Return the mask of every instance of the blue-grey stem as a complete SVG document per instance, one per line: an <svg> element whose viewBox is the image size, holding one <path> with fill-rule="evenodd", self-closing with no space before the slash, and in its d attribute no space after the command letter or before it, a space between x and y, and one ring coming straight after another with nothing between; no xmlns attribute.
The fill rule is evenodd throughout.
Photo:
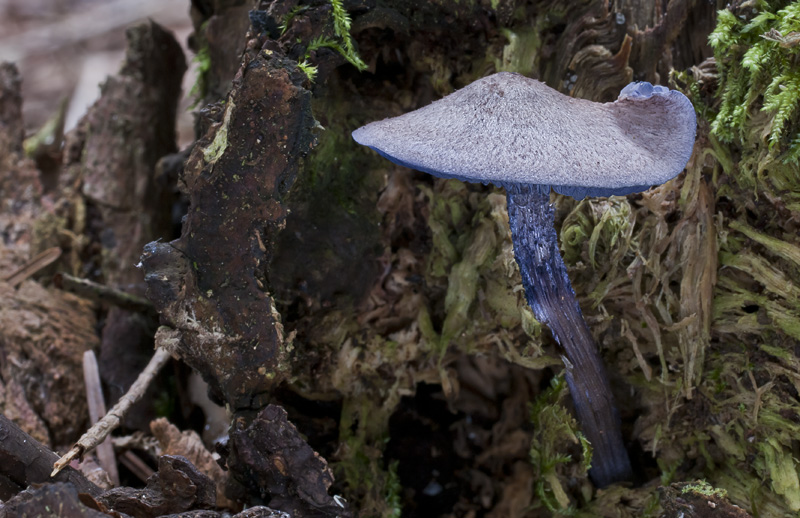
<svg viewBox="0 0 800 518"><path fill-rule="evenodd" d="M632 472L629 458L622 439L619 416L615 407L608 377L587 324L584 320L559 250L554 224L554 212L549 202L549 190L535 185L506 185L508 208L515 258L519 265L527 300L537 320L549 327L556 340L564 349L568 361L566 377L581 428L593 447L592 467L588 473L597 486L603 487L616 482L631 480Z"/></svg>

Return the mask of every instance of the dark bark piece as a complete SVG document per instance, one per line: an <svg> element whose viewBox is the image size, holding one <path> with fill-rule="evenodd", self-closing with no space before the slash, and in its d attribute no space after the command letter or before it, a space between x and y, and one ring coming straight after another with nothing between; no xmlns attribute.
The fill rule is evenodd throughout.
<svg viewBox="0 0 800 518"><path fill-rule="evenodd" d="M265 506L255 506L234 515L232 518L292 518L288 514L281 511L277 511ZM175 514L165 515L159 518L221 518L230 514L224 514L214 511L200 510Z"/></svg>
<svg viewBox="0 0 800 518"><path fill-rule="evenodd" d="M565 25L553 45L552 55L547 57L546 66L542 67L541 78L543 82L566 93L596 101L613 101L619 93L618 85L624 86L631 72L626 70L628 55L624 48L625 26L617 23L615 15L609 12L608 3L589 1L573 3L561 21ZM560 2L556 2L552 5L542 7L549 17L551 10L564 12L565 6ZM625 62L620 64L614 63L611 67L620 71L620 76L614 77L606 61L616 62L620 58ZM581 94L574 93L565 83L572 83L575 77L573 88L577 89ZM594 55L592 59L581 58L584 54Z"/></svg>
<svg viewBox="0 0 800 518"><path fill-rule="evenodd" d="M225 495L225 487L230 474L222 468L214 457L206 448L198 434L192 430L181 431L163 417L151 422L150 428L153 435L158 441L164 455L180 455L185 457L201 471L206 474L215 482L217 490L216 496L217 500L217 506L230 509L237 509L237 504L227 499Z"/></svg>
<svg viewBox="0 0 800 518"><path fill-rule="evenodd" d="M236 409L263 407L267 390L283 377L285 355L280 317L266 289L264 269L270 258L274 236L284 225L286 214L282 199L296 175L300 159L311 149L313 120L310 109L310 93L300 86L304 79L295 62L281 56L278 50L253 50L245 55L244 63L226 103L222 121L197 143L186 165L183 180L191 204L180 239L168 244L152 243L146 247L142 260L149 297L167 324L181 331L181 340L174 352L202 374L219 397Z"/></svg>
<svg viewBox="0 0 800 518"><path fill-rule="evenodd" d="M78 491L72 483L53 483L24 491L0 507L0 518L26 518L30 517L45 518L51 517L56 518L69 517L108 518L107 514L91 508L83 504L79 498Z"/></svg>
<svg viewBox="0 0 800 518"><path fill-rule="evenodd" d="M243 511L235 515L233 518L292 518L289 514L282 511L278 511L265 506L254 506Z"/></svg>
<svg viewBox="0 0 800 518"><path fill-rule="evenodd" d="M109 509L143 518L153 518L168 514L180 513L193 509L211 509L216 505L215 485L210 479L183 457L163 455L159 459L159 471L148 479L146 488L141 490L125 487L110 489L97 498L98 502Z"/></svg>
<svg viewBox="0 0 800 518"><path fill-rule="evenodd" d="M253 2L246 2L226 0L214 2L214 13L204 22L202 27L195 36L205 40L201 46L208 52L210 65L204 79L206 88L205 102L214 102L225 97L231 88L231 82L237 73L239 64L239 59L244 49L249 22L248 11L252 8Z"/></svg>
<svg viewBox="0 0 800 518"><path fill-rule="evenodd" d="M642 26L632 32L635 41L633 54L631 60L638 73L636 79L649 81L655 83L666 84L669 72L672 67L672 49L678 36L682 33L683 28L689 14L695 7L696 0L669 0L664 13L659 16L658 22L650 26Z"/></svg>
<svg viewBox="0 0 800 518"><path fill-rule="evenodd" d="M339 502L327 493L333 481L333 475L325 460L308 445L293 424L288 421L286 411L275 405L269 405L261 411L252 423L246 425L244 418L238 418L233 422L230 438L230 453L227 459L227 465L237 480L250 490L258 493L272 507L289 513L296 518L309 517L346 517L351 515L344 502Z"/></svg>
<svg viewBox="0 0 800 518"><path fill-rule="evenodd" d="M659 499L666 516L681 516L687 518L751 518L750 514L743 509L729 502L723 491L716 490L708 484L701 482L699 483L678 483L665 487L658 487Z"/></svg>
<svg viewBox="0 0 800 518"><path fill-rule="evenodd" d="M89 109L72 138L81 137L78 149L72 149L64 162L68 177L80 178L82 194L90 208L90 221L102 252L99 259L101 278L106 285L143 295L142 275L135 267L144 244L158 238L171 237L171 206L174 196L173 187L157 181L155 167L160 158L176 151L175 118L181 91L181 82L186 66L182 50L173 35L150 20L126 30L128 45L124 62L119 73L104 82L100 99ZM134 312L112 308L106 318L99 361L103 378L111 389L110 400L115 400L131 385L149 358L155 329L152 317L143 318ZM130 426L145 428L154 415L133 411L127 421Z"/></svg>
<svg viewBox="0 0 800 518"><path fill-rule="evenodd" d="M541 193L538 186L515 186L508 188L508 210L516 260L519 264L527 300L537 320L548 326L558 343L564 348L568 360L566 378L581 428L593 447L592 467L589 474L598 486L603 487L615 482L631 480L632 471L628 454L623 444L619 415L614 404L610 383L588 326L584 320L559 250L557 236L553 225L554 211L549 202L549 193Z"/></svg>
<svg viewBox="0 0 800 518"><path fill-rule="evenodd" d="M173 35L151 20L127 29L128 46L125 60L119 74L108 79L103 86L103 93L81 122L89 126L84 145L82 164L84 168L83 191L87 198L101 206L105 222L114 224L107 230L115 235L108 237L115 245L114 250L116 257L109 260L109 265L131 258L137 259L140 248L129 251L162 227L169 214L160 203L163 187L154 183L154 167L160 158L175 151L175 115L186 65L182 50ZM136 280L135 269L126 263L121 271L108 272L116 276ZM127 234L137 228L147 231L147 235ZM117 222L112 211L118 212L126 218ZM144 215L155 219L151 223Z"/></svg>
<svg viewBox="0 0 800 518"><path fill-rule="evenodd" d="M35 483L43 483L52 481L61 482L70 482L79 492L98 494L101 490L89 481L79 472L70 467L66 468L54 478L49 478L54 462L59 458L56 454L24 432L15 424L0 414L0 472L10 481L22 488ZM8 497L4 494L3 499Z"/></svg>

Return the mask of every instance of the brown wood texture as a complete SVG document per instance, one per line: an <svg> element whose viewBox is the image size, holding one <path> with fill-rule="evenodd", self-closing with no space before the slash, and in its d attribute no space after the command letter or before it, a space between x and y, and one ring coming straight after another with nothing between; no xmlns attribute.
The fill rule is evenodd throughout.
<svg viewBox="0 0 800 518"><path fill-rule="evenodd" d="M53 464L58 458L56 454L24 432L15 424L0 413L0 464L3 476L7 479L23 489L32 484L40 484L48 482L68 482L74 485L78 491L95 495L99 494L100 489L85 478L81 473L70 467L67 468L51 480L50 475ZM14 494L5 493L2 498L5 500Z"/></svg>

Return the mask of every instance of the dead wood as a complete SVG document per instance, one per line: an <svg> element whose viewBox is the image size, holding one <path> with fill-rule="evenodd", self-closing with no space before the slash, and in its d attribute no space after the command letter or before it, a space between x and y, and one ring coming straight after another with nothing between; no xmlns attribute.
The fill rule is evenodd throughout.
<svg viewBox="0 0 800 518"><path fill-rule="evenodd" d="M81 500L80 493L72 483L59 482L32 488L22 491L0 508L0 518L26 518L30 517L45 518L77 517L84 518L108 518L107 514L84 504ZM87 499L91 501L91 496Z"/></svg>
<svg viewBox="0 0 800 518"><path fill-rule="evenodd" d="M78 278L63 272L59 272L53 278L53 282L56 287L70 293L74 293L86 299L91 300L99 304L106 304L137 313L146 314L154 314L153 305L146 299L109 286L86 279Z"/></svg>
<svg viewBox="0 0 800 518"><path fill-rule="evenodd" d="M83 359L83 368L90 422L93 425L106 415L106 408L96 357L93 351L85 351ZM97 462L107 475L111 486L119 486L120 482L116 459L111 439L108 435L97 447Z"/></svg>
<svg viewBox="0 0 800 518"><path fill-rule="evenodd" d="M179 331L180 337L175 352L187 363L198 370L222 400L230 404L233 409L263 407L270 389L283 378L286 357L284 336L281 322L265 284L264 269L271 256L273 235L284 225L286 214L282 200L296 175L301 159L311 148L313 120L310 111L310 93L301 86L305 77L277 48L261 50L256 45L244 55L242 66L218 120L204 137L198 141L187 162L181 184L191 201L181 238L170 243L149 243L142 258L149 297L166 323Z"/></svg>
<svg viewBox="0 0 800 518"><path fill-rule="evenodd" d="M67 138L62 168L57 191L59 195L56 216L84 224L72 231L79 236L70 246L76 260L66 269L68 274L91 271L90 279L135 295L143 295L144 287L136 264L144 244L154 239L171 237L172 222L170 208L175 198L174 186L156 177L155 166L160 158L175 151L175 116L186 65L182 50L172 34L154 22L145 22L126 29L128 47L120 71L106 80L102 88L102 94ZM132 311L112 307L105 316L98 359L103 380L109 387L109 400L114 401L131 385L150 357L156 325L152 313L142 312L135 306ZM132 415L130 424L144 428L155 413L141 411ZM88 270L79 265L87 262L94 266Z"/></svg>
<svg viewBox="0 0 800 518"><path fill-rule="evenodd" d="M155 376L170 358L170 351L165 347L159 346L147 366L139 375L126 394L99 420L85 433L81 437L64 456L55 460L52 469L52 474L55 475L65 468L71 461L82 456L104 442L111 432L118 427L132 406L141 399L150 386Z"/></svg>
<svg viewBox="0 0 800 518"><path fill-rule="evenodd" d="M32 484L39 484L51 481L50 475L53 463L58 459L57 455L25 432L0 413L0 472L9 481L13 482L17 487L17 491L23 489ZM82 474L71 467L68 467L51 480L57 482L70 482L80 492L95 494L99 494L100 489L85 478ZM10 494L6 492L0 498L5 500L14 495L16 491Z"/></svg>
<svg viewBox="0 0 800 518"><path fill-rule="evenodd" d="M329 496L328 490L333 482L333 475L326 461L308 445L295 426L288 420L286 411L275 405L269 405L249 424L241 417L234 420L230 436L229 451L225 462L236 480L250 491L260 495L270 506L288 512L296 518L316 517L345 518L352 516L345 501L338 497Z"/></svg>
<svg viewBox="0 0 800 518"><path fill-rule="evenodd" d="M35 280L29 278L14 288L7 280L0 281L0 349L2 356L0 363L0 411L41 442L46 444L71 442L86 420L86 407L80 365L83 352L98 343L95 331L95 316L89 304L73 295L60 293L44 287ZM23 156L20 79L14 65L4 64L0 66L0 191L0 199L6 203L0 217L0 278L5 278L27 265L38 252L48 248L53 256L52 245L45 245L38 240L37 219L49 212L41 200L43 189L34 163Z"/></svg>
<svg viewBox="0 0 800 518"><path fill-rule="evenodd" d="M141 490L125 487L112 489L103 493L97 499L104 507L139 518L151 518L178 513L194 509L212 509L216 502L214 483L183 457L166 455L159 458L158 471L147 482L147 487Z"/></svg>

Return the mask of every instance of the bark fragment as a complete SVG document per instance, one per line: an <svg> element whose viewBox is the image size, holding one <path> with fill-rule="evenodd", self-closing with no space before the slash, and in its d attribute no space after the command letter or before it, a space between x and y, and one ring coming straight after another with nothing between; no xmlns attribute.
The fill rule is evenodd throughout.
<svg viewBox="0 0 800 518"><path fill-rule="evenodd" d="M224 491L226 483L229 477L229 472L223 470L204 445L199 435L191 430L182 432L165 418L161 418L151 422L150 426L152 434L158 441L163 453L167 455L180 455L186 458L201 471L207 475L215 482L217 490L216 492L217 506L235 509L237 505L225 497Z"/></svg>
<svg viewBox="0 0 800 518"><path fill-rule="evenodd" d="M288 512L296 518L311 517L347 517L351 515L344 500L328 495L328 489L333 482L333 475L325 460L308 445L293 424L288 421L286 411L275 405L269 405L261 411L253 422L246 426L244 418L235 419L230 437L230 454L227 459L227 464L233 475L240 483L269 502L270 506Z"/></svg>
<svg viewBox="0 0 800 518"><path fill-rule="evenodd" d="M72 483L55 483L29 489L20 493L0 508L0 518L26 518L30 517L45 518L77 517L96 518L108 518L107 514L86 506L80 501L78 492Z"/></svg>
<svg viewBox="0 0 800 518"><path fill-rule="evenodd" d="M246 55L219 122L196 145L187 162L182 180L191 204L180 239L168 244L150 243L142 258L149 295L164 321L181 332L181 339L175 351L190 365L199 371L217 394L234 409L262 407L269 388L284 376L286 357L282 324L266 287L264 268L271 257L273 236L283 227L286 216L283 199L297 172L301 158L311 149L313 120L310 109L310 93L300 86L304 78L293 62L281 56L277 49L260 49L255 45Z"/></svg>
<svg viewBox="0 0 800 518"><path fill-rule="evenodd" d="M750 514L740 507L729 503L725 490L715 489L709 484L701 481L694 483L678 483L659 488L660 502L668 516L683 516L687 518L751 518Z"/></svg>
<svg viewBox="0 0 800 518"><path fill-rule="evenodd" d="M87 205L89 216L88 233L92 239L91 249L98 264L99 276L106 285L142 295L141 273L135 267L144 244L158 238L170 237L173 188L156 178L155 167L160 158L175 151L175 117L186 65L182 50L172 34L151 20L130 28L126 32L128 43L125 60L119 73L104 82L101 96L82 119L77 130L70 137L70 151L65 160L62 184L66 193L72 191L69 181L80 187L80 203ZM135 380L138 372L146 365L155 329L151 318L113 307L106 317L99 360L102 376L112 389L109 399L114 400ZM151 417L145 415L132 424L145 428Z"/></svg>
<svg viewBox="0 0 800 518"><path fill-rule="evenodd" d="M179 513L193 509L212 509L216 503L214 483L194 466L185 457L165 455L159 458L159 468L157 473L148 479L147 487L141 490L125 487L117 488L104 492L97 500L106 508L141 518L153 518L169 514Z"/></svg>

